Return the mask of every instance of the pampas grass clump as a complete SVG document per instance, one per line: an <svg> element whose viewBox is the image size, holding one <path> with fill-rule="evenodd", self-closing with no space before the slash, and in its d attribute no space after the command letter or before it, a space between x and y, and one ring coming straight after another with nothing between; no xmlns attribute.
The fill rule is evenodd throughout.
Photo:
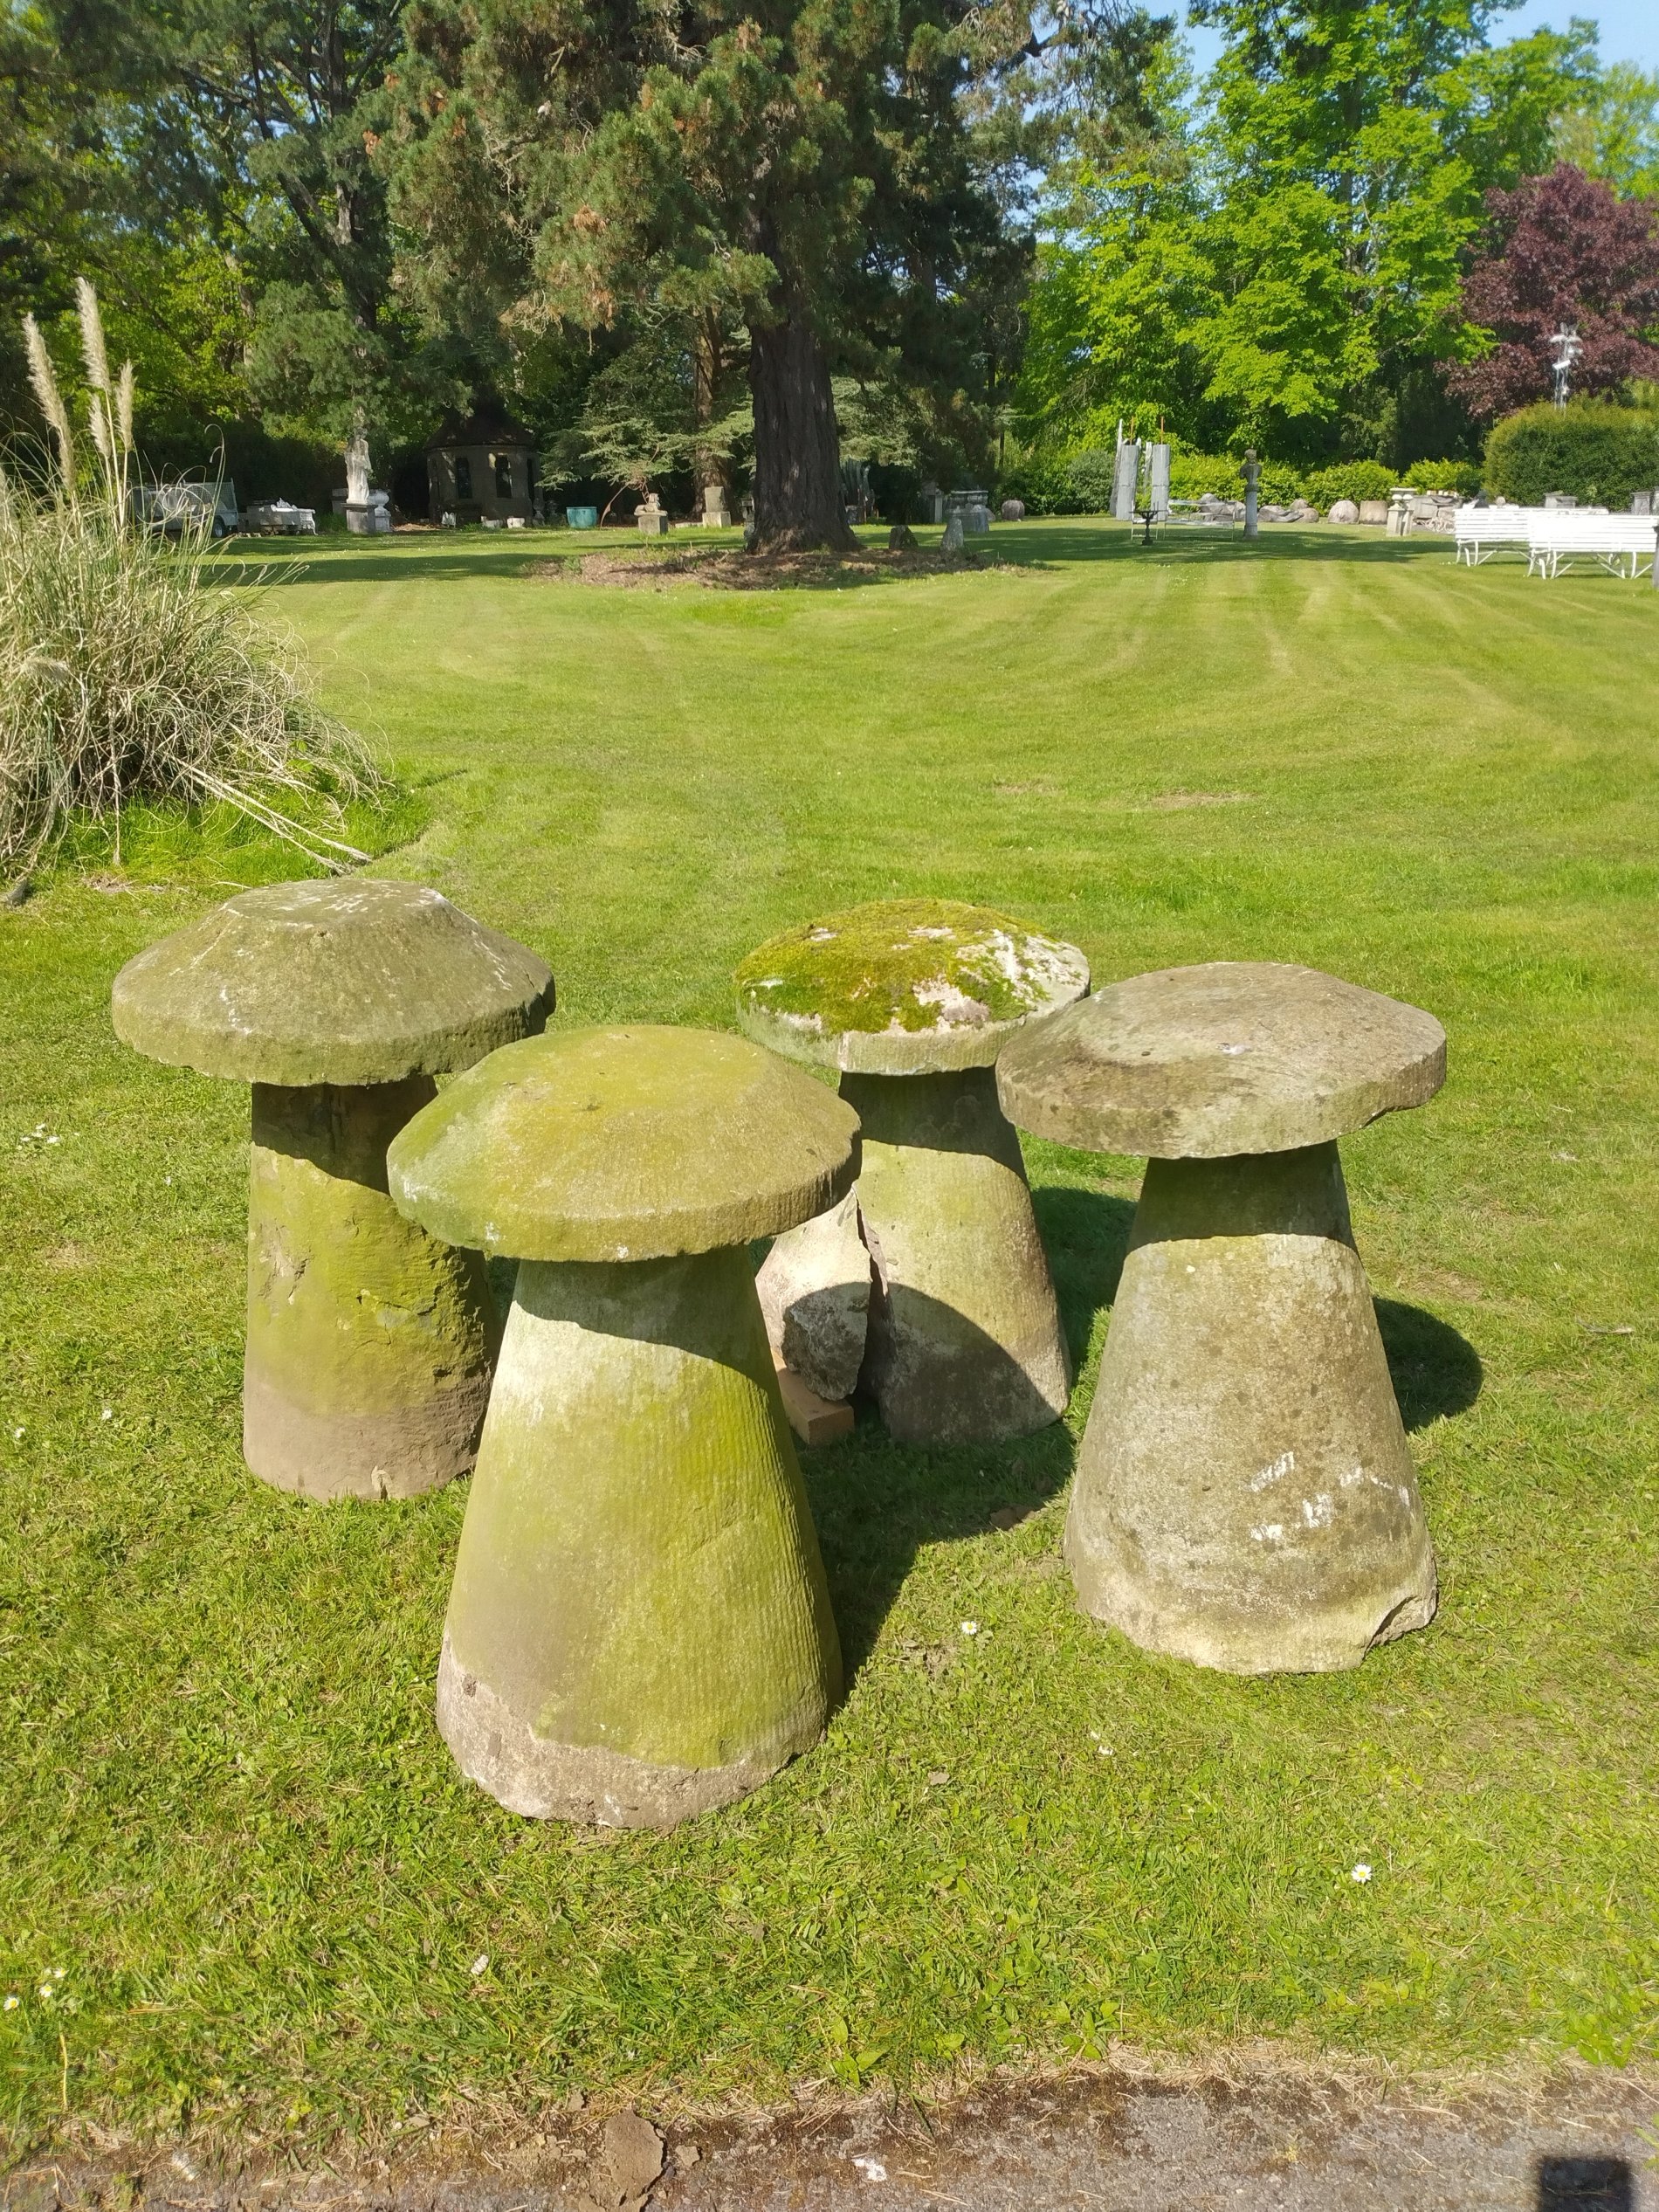
<svg viewBox="0 0 1659 2212"><path fill-rule="evenodd" d="M241 594L215 585L206 575L210 513L171 543L134 518L132 365L112 381L94 292L83 279L79 288L94 461L82 470L70 418L34 318L24 320L32 383L51 433L51 478L43 493L0 472L0 865L13 873L37 865L78 817L109 826L119 860L121 808L135 801L231 805L300 847L313 861L335 867L366 857L314 826L340 827L341 802L371 794L382 781L362 745L313 703L289 652Z"/></svg>

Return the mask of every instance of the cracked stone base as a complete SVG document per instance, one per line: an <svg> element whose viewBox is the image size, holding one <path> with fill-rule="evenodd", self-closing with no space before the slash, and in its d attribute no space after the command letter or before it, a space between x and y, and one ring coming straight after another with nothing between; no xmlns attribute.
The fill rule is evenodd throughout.
<svg viewBox="0 0 1659 2212"><path fill-rule="evenodd" d="M560 1818L593 1825L665 1830L691 1817L733 1802L754 1790L822 1736L821 1726L770 1755L753 1754L715 1769L657 1764L600 1747L565 1745L542 1739L456 1659L446 1634L438 1671L436 1708L438 1728L462 1772L511 1811L537 1819Z"/></svg>
<svg viewBox="0 0 1659 2212"><path fill-rule="evenodd" d="M1065 1551L1083 1608L1144 1647L1232 1672L1327 1671L1356 1666L1372 1647L1428 1624L1437 1604L1434 1554L1368 1287L1353 1241L1337 1147L1333 1143L1274 1155L1149 1163L1068 1512Z"/></svg>

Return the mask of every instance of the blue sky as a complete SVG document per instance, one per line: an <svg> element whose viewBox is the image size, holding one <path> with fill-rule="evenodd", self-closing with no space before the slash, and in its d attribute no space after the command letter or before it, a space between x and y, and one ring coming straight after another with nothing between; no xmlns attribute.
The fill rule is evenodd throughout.
<svg viewBox="0 0 1659 2212"><path fill-rule="evenodd" d="M1600 30L1600 52L1604 61L1633 61L1650 70L1659 68L1659 0L1525 0L1525 4L1504 20L1499 37L1528 31L1545 25L1565 29L1568 17L1575 15L1596 21ZM1210 65L1219 50L1219 40L1212 31L1187 31L1201 67Z"/></svg>

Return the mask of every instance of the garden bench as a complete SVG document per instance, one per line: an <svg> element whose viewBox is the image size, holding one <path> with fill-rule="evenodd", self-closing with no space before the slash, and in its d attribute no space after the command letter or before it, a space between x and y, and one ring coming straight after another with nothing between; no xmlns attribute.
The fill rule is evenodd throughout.
<svg viewBox="0 0 1659 2212"><path fill-rule="evenodd" d="M1529 547L1529 531L1532 521L1544 511L1518 506L1483 507L1470 506L1458 509L1455 517L1456 559L1473 567L1490 558L1504 547L1525 551Z"/></svg>
<svg viewBox="0 0 1659 2212"><path fill-rule="evenodd" d="M1659 527L1652 517L1629 514L1596 514L1573 511L1551 510L1532 513L1528 537L1529 572L1552 578L1577 560L1594 559L1611 573L1634 578L1642 573L1643 562L1651 572Z"/></svg>

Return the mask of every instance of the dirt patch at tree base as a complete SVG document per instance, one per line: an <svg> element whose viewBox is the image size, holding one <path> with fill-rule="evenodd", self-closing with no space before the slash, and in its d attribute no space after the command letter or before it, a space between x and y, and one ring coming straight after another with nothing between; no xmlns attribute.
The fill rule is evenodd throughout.
<svg viewBox="0 0 1659 2212"><path fill-rule="evenodd" d="M751 553L727 548L687 548L622 553L600 553L539 562L529 573L540 579L628 589L665 589L680 582L716 589L837 589L919 577L980 572L1008 565L998 560L926 547L896 552L871 547L850 555L827 551Z"/></svg>
<svg viewBox="0 0 1659 2212"><path fill-rule="evenodd" d="M658 2133L637 2119L626 2123L650 2147L623 2212L842 2212L856 2204L885 2212L1656 2212L1659 2200L1655 2133L1659 2079L1651 2074L1576 2064L1487 2076L1400 2077L1380 2066L1295 2060L1259 2047L1182 2063L1122 2054L1058 2077L995 2077L934 2102L884 2093L838 2103L818 2091L770 2112L657 2108ZM175 2143L129 2148L94 2133L102 2154L39 2154L0 2180L0 2202L12 2212L120 2207L122 2212L599 2212L619 2202L608 2107L573 2100L530 2119L481 2099L437 2126L416 2114L388 2136L334 2147Z"/></svg>

